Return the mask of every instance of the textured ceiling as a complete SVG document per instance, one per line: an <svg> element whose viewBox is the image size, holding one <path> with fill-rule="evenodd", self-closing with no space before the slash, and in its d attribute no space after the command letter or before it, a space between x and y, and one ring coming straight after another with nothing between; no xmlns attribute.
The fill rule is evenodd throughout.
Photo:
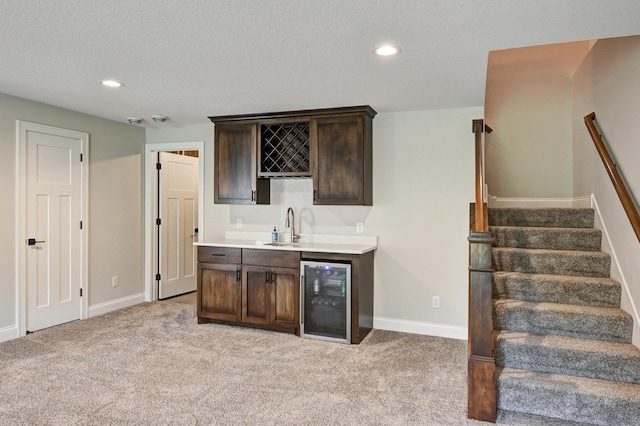
<svg viewBox="0 0 640 426"><path fill-rule="evenodd" d="M145 118L144 126L159 126L150 120L151 115L168 115L171 120L163 125L177 126L207 122L207 116L368 104L379 112L465 107L483 105L489 51L509 48L640 34L640 1L636 0L474 0L169 0L163 1L141 0L3 0L0 4L0 39L1 53L0 92L119 121L130 115ZM386 41L402 47L403 53L394 59L373 57L371 50ZM107 78L122 80L127 86L117 90L101 87L97 81Z"/></svg>

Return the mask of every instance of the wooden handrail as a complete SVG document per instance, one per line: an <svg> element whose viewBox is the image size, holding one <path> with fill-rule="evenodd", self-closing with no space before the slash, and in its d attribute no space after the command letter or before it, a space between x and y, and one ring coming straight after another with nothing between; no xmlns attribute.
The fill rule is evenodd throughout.
<svg viewBox="0 0 640 426"><path fill-rule="evenodd" d="M588 130L610 178L631 224L638 240L640 241L640 215L632 197L625 184L623 179L618 170L594 122L597 115L593 112L584 117L585 124Z"/></svg>
<svg viewBox="0 0 640 426"><path fill-rule="evenodd" d="M482 119L472 120L473 132L475 136L475 232L488 232L488 221L485 202L484 163L484 152L482 138L483 130L485 127ZM487 132L492 131L487 125Z"/></svg>

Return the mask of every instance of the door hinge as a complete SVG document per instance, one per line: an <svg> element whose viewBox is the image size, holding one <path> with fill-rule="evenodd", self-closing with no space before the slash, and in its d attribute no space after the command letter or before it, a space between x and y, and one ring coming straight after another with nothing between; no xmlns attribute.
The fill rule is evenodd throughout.
<svg viewBox="0 0 640 426"><path fill-rule="evenodd" d="M84 296L83 295L83 290L84 289L80 288L80 297Z"/></svg>
<svg viewBox="0 0 640 426"><path fill-rule="evenodd" d="M80 228L82 231L83 227L83 221L80 221Z"/></svg>
<svg viewBox="0 0 640 426"><path fill-rule="evenodd" d="M161 225L161 220L162 219L158 218L156 220L156 225L159 226Z"/></svg>
<svg viewBox="0 0 640 426"><path fill-rule="evenodd" d="M158 281L161 281L161 274L156 274L155 278L157 282Z"/></svg>
<svg viewBox="0 0 640 426"><path fill-rule="evenodd" d="M80 162L83 162L83 155L84 154L80 153Z"/></svg>
<svg viewBox="0 0 640 426"><path fill-rule="evenodd" d="M156 168L157 170L161 170L162 166L160 162L159 162L157 163L156 164Z"/></svg>

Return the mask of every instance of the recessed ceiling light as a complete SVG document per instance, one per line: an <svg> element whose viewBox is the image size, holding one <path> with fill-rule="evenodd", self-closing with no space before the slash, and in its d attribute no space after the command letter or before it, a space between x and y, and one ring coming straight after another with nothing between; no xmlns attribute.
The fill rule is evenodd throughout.
<svg viewBox="0 0 640 426"><path fill-rule="evenodd" d="M124 85L123 83L115 80L101 80L100 83L105 86L110 87L115 87L115 88L119 87L123 87Z"/></svg>
<svg viewBox="0 0 640 426"><path fill-rule="evenodd" d="M136 117L127 117L127 121L131 124L141 124L143 121L143 119Z"/></svg>
<svg viewBox="0 0 640 426"><path fill-rule="evenodd" d="M159 115L153 115L152 118L153 121L157 123L163 123L167 121L168 119L168 117L167 116Z"/></svg>
<svg viewBox="0 0 640 426"><path fill-rule="evenodd" d="M390 45L383 45L383 46L376 48L373 52L375 55L380 56L390 56L397 55L401 53L401 48Z"/></svg>

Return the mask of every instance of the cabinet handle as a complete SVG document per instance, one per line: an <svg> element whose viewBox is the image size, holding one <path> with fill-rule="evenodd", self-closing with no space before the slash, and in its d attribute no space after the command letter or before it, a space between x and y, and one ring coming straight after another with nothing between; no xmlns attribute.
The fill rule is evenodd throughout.
<svg viewBox="0 0 640 426"><path fill-rule="evenodd" d="M241 281L241 270L242 269L238 268L236 270L236 279L237 281Z"/></svg>
<svg viewBox="0 0 640 426"><path fill-rule="evenodd" d="M257 191L253 190L251 192L251 201L254 202L256 201L256 192Z"/></svg>
<svg viewBox="0 0 640 426"><path fill-rule="evenodd" d="M269 283L269 272L271 271L265 271L265 284L268 283Z"/></svg>
<svg viewBox="0 0 640 426"><path fill-rule="evenodd" d="M270 282L273 283L276 281L277 277L277 273L274 271L271 272L271 277Z"/></svg>

